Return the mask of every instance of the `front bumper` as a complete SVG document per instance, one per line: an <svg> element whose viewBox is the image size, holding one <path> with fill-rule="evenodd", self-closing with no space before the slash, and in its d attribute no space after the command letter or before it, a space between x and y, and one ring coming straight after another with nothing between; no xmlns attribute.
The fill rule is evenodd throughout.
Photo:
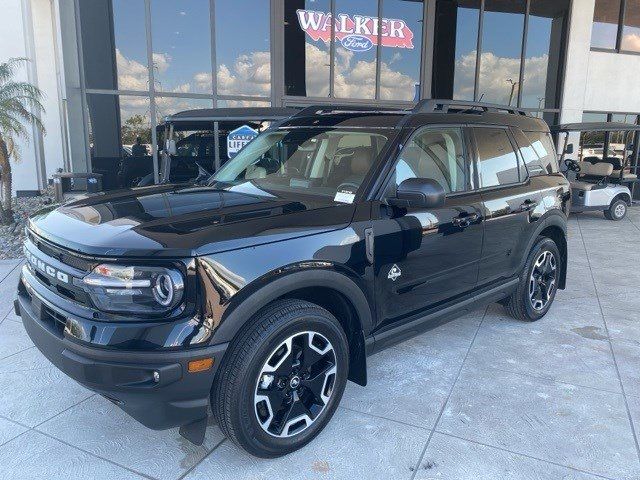
<svg viewBox="0 0 640 480"><path fill-rule="evenodd" d="M152 429L163 429L185 425L206 418L210 392L217 368L228 344L166 351L148 351L122 350L82 345L73 339L67 330L59 327L50 315L68 314L47 301L28 285L29 271L24 269L15 305L16 313L21 316L26 331L36 346L56 367L81 384L111 400L140 423ZM204 372L188 373L188 361L210 357L214 359L213 367Z"/></svg>

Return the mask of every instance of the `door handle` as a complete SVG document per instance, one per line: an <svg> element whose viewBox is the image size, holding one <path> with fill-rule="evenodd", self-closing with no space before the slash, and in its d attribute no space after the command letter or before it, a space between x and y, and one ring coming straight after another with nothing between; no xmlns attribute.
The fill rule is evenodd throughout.
<svg viewBox="0 0 640 480"><path fill-rule="evenodd" d="M526 212L535 209L538 205L539 203L535 201L529 200L527 200L520 205L518 210L521 212Z"/></svg>
<svg viewBox="0 0 640 480"><path fill-rule="evenodd" d="M476 213L467 214L460 216L454 217L452 220L452 224L457 227L464 228L469 226L480 218L480 215Z"/></svg>
<svg viewBox="0 0 640 480"><path fill-rule="evenodd" d="M364 231L365 238L365 242L366 256L368 262L372 265L374 264L374 236L372 228L366 228Z"/></svg>

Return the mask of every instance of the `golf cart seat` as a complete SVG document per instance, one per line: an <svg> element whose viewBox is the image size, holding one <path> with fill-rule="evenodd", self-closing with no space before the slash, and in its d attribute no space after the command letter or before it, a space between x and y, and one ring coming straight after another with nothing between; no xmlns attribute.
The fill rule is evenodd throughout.
<svg viewBox="0 0 640 480"><path fill-rule="evenodd" d="M577 178L586 180L599 181L612 175L614 166L610 163L606 162L591 163L587 161L581 161L577 162L580 167L579 177Z"/></svg>
<svg viewBox="0 0 640 480"><path fill-rule="evenodd" d="M623 172L624 164L622 159L618 157L605 157L601 159L598 157L593 156L591 157L585 157L584 161L594 164L599 163L610 164L614 167L611 176L612 180L616 180L629 181L637 179L637 175L632 173L629 168L625 168Z"/></svg>

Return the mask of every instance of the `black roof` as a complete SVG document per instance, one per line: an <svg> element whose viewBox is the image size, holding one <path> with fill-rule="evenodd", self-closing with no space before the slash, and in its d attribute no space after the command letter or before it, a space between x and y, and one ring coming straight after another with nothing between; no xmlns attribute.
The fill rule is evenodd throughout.
<svg viewBox="0 0 640 480"><path fill-rule="evenodd" d="M464 123L511 126L527 130L547 131L548 127L544 121L528 114L527 110L505 105L453 100L424 99L420 101L413 107L389 106L377 104L367 105L350 104L344 105L314 105L301 109L286 107L223 108L188 110L165 117L165 122L171 122L186 128L207 128L206 124L213 121L233 123L240 122L283 121L282 126L309 126L311 117L315 126L369 127L374 128L394 128L400 125L415 126L426 123L443 123L443 114L446 114L446 123L460 124ZM633 126L622 124L628 129Z"/></svg>
<svg viewBox="0 0 640 480"><path fill-rule="evenodd" d="M530 115L527 110L505 105L453 100L424 99L412 107L389 107L382 105L316 105L305 108L283 122L280 126L308 126L313 118L313 125L327 127L335 126L350 127L391 128L402 126L412 127L432 123L465 124L479 124L509 126L532 131L548 131L548 126L543 120Z"/></svg>

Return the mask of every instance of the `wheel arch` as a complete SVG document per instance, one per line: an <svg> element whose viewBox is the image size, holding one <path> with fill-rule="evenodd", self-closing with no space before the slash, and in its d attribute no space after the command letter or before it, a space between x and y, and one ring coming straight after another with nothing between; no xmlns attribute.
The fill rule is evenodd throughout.
<svg viewBox="0 0 640 480"><path fill-rule="evenodd" d="M625 201L627 205L627 206L631 206L632 201L630 193L624 192L619 192L611 201L609 207L615 202L619 199L621 199Z"/></svg>
<svg viewBox="0 0 640 480"><path fill-rule="evenodd" d="M524 266L527 257L538 237L541 236L552 239L556 244L560 252L562 258L560 276L557 288L564 289L566 285L568 254L566 218L561 212L552 212L542 220L530 239L525 251L522 265Z"/></svg>
<svg viewBox="0 0 640 480"><path fill-rule="evenodd" d="M230 342L244 326L249 319L264 307L280 299L291 298L308 301L324 308L334 315L343 326L349 342L349 380L364 386L367 382L366 367L366 335L372 330L373 316L369 302L363 291L347 274L331 269L308 269L281 275L275 278L263 276L269 280L257 280L242 289L238 299L233 298L212 338L212 343L221 343Z"/></svg>

